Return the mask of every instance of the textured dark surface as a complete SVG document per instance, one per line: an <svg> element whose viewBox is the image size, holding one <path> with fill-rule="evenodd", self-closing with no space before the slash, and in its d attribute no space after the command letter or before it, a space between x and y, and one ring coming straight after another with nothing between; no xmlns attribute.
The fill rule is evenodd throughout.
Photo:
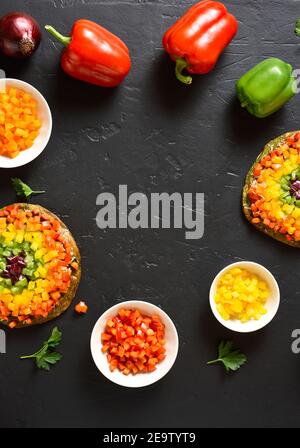
<svg viewBox="0 0 300 448"><path fill-rule="evenodd" d="M292 330L300 326L299 252L261 235L247 224L241 213L240 198L245 174L266 142L289 130L299 129L299 97L294 98L282 111L260 122L241 110L235 98L234 83L246 70L265 57L278 56L300 68L300 46L293 32L294 19L300 15L300 3L292 0L252 0L226 1L227 5L239 19L239 33L210 75L196 78L190 88L183 87L173 77L173 66L160 47L164 30L193 2L174 0L106 0L1 0L0 13L20 8L35 16L42 25L49 22L67 34L74 20L82 17L96 20L121 36L130 48L134 65L131 74L121 87L115 90L105 90L80 83L64 75L59 68L60 45L52 43L45 31L40 49L29 63L17 63L1 58L1 67L7 71L7 76L20 78L33 84L45 95L53 112L54 130L49 146L42 156L29 166L13 171L0 171L1 205L12 202L16 199L9 183L10 176L18 175L33 186L47 189L47 194L35 200L59 215L71 229L81 249L83 261L83 277L78 295L89 303L90 311L84 318L75 317L71 309L55 322L63 331L62 352L65 358L50 373L39 371L29 362L19 361L17 356L31 352L48 336L53 324L8 333L7 355L0 355L0 427L92 427L131 427L298 426L300 422L300 360L290 349ZM141 298L162 306L176 322L180 339L180 350L177 362L170 374L160 382L144 390L128 390L114 385L102 378L93 364L89 350L90 333L96 320L105 309L117 302L134 298ZM130 190L148 193L156 191L206 192L205 237L198 241L185 241L183 232L169 230L98 230L95 223L97 195L103 191L116 192L120 183L128 184ZM214 275L227 264L240 259L258 261L271 269L280 283L282 302L278 315L271 325L257 334L234 335L222 328L212 316L208 304L208 290ZM214 357L220 338L232 338L249 357L249 363L234 375L225 375L219 366L206 367L206 361Z"/></svg>

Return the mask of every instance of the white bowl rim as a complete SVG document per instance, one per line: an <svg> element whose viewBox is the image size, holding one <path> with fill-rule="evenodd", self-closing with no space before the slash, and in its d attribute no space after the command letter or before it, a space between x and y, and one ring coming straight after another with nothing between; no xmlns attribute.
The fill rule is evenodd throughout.
<svg viewBox="0 0 300 448"><path fill-rule="evenodd" d="M210 307L215 317L223 326L232 331L239 333L250 333L255 332L263 328L269 324L273 320L277 313L280 305L280 291L278 283L273 274L264 266L256 262L245 260L234 262L229 264L220 270L213 280L210 289L209 293L209 297ZM247 323L243 324L244 328L240 327L241 329L235 328L235 321L231 320L227 321L221 316L216 308L214 297L214 291L217 283L220 277L227 271L235 266L242 266L244 265L251 266L259 268L263 272L269 276L273 283L276 293L276 305L272 311L268 312L268 318L263 322L261 319L256 321L254 320L248 321L253 324L254 329L247 329Z"/></svg>
<svg viewBox="0 0 300 448"><path fill-rule="evenodd" d="M137 388L146 387L151 385L157 382L163 378L172 368L176 361L179 349L179 340L178 333L176 327L174 323L167 313L162 309L153 303L141 300L130 300L118 303L107 309L97 320L94 326L91 334L90 343L90 348L93 360L97 368L103 376L112 382L120 386L131 388ZM106 374L101 368L94 355L94 349L92 344L94 336L97 330L98 326L100 322L104 318L106 314L110 314L119 309L125 307L129 308L143 306L150 306L153 310L160 314L160 317L169 323L170 326L174 335L174 339L173 343L175 343L174 350L174 354L172 359L167 370L164 372L157 378L151 380L151 372L147 374L143 374L144 378L148 378L148 381L144 384L136 385L119 381L111 376ZM125 375L123 379L127 378ZM98 342L101 344L101 341Z"/></svg>
<svg viewBox="0 0 300 448"><path fill-rule="evenodd" d="M24 166L30 163L34 160L40 156L47 146L49 142L52 132L53 124L53 120L51 110L47 101L40 91L35 87L31 84L25 81L15 78L2 78L0 82L15 83L15 86L23 87L24 89L35 93L35 94L43 105L44 106L49 119L49 124L47 128L47 132L44 138L44 142L40 146L40 148L33 153L31 157L27 160L23 162L18 161L20 154L14 159L7 159L12 161L10 166L2 166L1 162L2 156L0 156L0 169L12 169Z"/></svg>

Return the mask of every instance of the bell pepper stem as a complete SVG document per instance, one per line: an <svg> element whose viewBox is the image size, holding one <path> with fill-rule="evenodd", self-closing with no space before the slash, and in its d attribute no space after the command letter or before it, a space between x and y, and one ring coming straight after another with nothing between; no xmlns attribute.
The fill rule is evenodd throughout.
<svg viewBox="0 0 300 448"><path fill-rule="evenodd" d="M45 28L48 32L63 44L63 45L68 46L71 42L72 38L67 36L64 36L56 30L56 29L49 25L46 25Z"/></svg>
<svg viewBox="0 0 300 448"><path fill-rule="evenodd" d="M186 60L182 58L178 58L176 61L175 73L178 80L183 83L187 85L190 85L192 82L192 77L190 76L185 75L181 72L188 67L188 64Z"/></svg>

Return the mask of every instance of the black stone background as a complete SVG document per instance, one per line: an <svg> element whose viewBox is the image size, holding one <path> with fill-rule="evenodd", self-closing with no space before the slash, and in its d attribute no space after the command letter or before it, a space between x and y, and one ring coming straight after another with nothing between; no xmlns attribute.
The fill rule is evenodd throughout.
<svg viewBox="0 0 300 448"><path fill-rule="evenodd" d="M234 83L245 71L266 57L277 56L300 68L300 44L293 32L295 19L300 15L300 1L243 0L225 2L240 22L238 35L222 56L215 70L207 76L195 77L193 85L188 88L177 82L173 74L173 65L162 50L161 39L164 32L193 2L172 0L1 0L0 14L21 9L33 15L42 25L50 23L67 35L74 20L81 18L92 19L107 27L126 41L131 51L133 67L128 79L117 89L106 90L81 83L66 76L59 67L61 45L53 42L44 30L41 48L30 61L23 63L0 58L1 64L8 76L22 79L36 86L47 98L53 113L54 127L51 141L42 156L27 167L0 171L1 204L15 202L15 196L10 186L11 176L19 176L34 187L45 188L48 193L32 200L57 213L71 229L80 247L83 260L83 276L77 298L86 300L91 308L85 317L75 317L72 307L53 323L21 331L8 332L7 355L0 355L0 427L247 427L298 427L300 419L300 358L291 352L291 331L300 326L299 254L297 250L276 242L258 233L246 223L241 213L240 198L245 175L263 145L269 140L287 131L299 129L300 110L298 96L274 116L263 120L255 119L241 109L235 97ZM176 365L162 381L145 389L131 390L114 385L101 376L94 365L89 350L90 333L96 320L109 306L135 297L160 305L175 321L180 336L180 350ZM97 195L104 191L117 193L119 184L127 184L131 192L206 192L205 236L202 240L188 241L181 230L99 230L95 223ZM208 292L213 276L227 264L242 259L257 261L270 268L280 283L282 302L278 315L271 325L256 334L242 335L234 334L221 327L211 314L208 303ZM18 356L33 352L48 335L55 323L64 331L61 351L65 359L48 373L37 370L32 362L19 360ZM250 362L236 374L226 375L220 366L206 366L207 361L215 357L218 341L223 338L232 339L248 356Z"/></svg>

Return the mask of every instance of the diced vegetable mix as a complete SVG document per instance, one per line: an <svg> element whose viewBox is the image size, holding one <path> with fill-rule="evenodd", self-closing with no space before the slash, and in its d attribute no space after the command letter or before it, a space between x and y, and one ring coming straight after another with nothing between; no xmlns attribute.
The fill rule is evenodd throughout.
<svg viewBox="0 0 300 448"><path fill-rule="evenodd" d="M150 316L142 315L139 310L124 309L120 309L117 315L107 321L105 331L102 335L102 352L107 354L107 358L110 366L111 371L118 369L125 375L151 372L155 370L157 365L165 358L165 326L157 315Z"/></svg>
<svg viewBox="0 0 300 448"><path fill-rule="evenodd" d="M11 320L9 325L12 329L19 322L30 324L33 318L45 318L57 304L63 295L68 291L71 281L72 270L78 270L79 266L72 256L72 247L61 231L60 222L52 216L39 210L26 208L19 204L0 209L0 320L5 321Z"/></svg>
<svg viewBox="0 0 300 448"><path fill-rule="evenodd" d="M248 196L252 217L252 223L257 225L262 224L272 231L282 234L288 241L300 241L300 165L300 132L288 138L286 142L262 158L255 166L253 172L254 180L249 189Z"/></svg>
<svg viewBox="0 0 300 448"><path fill-rule="evenodd" d="M88 307L84 301L80 301L79 303L75 305L75 309L76 313L81 314L86 314L88 310Z"/></svg>
<svg viewBox="0 0 300 448"><path fill-rule="evenodd" d="M248 272L247 270L236 267L231 269L222 275L218 283L215 298L217 309L220 314L225 320L236 319L244 323L252 319L259 320L267 311L265 307L266 302L269 296L269 288L265 281L255 274Z"/></svg>
<svg viewBox="0 0 300 448"><path fill-rule="evenodd" d="M20 89L9 87L4 91L0 91L0 155L12 158L18 156L20 152L31 147L39 133L41 126L41 122L38 116L37 109L37 104L30 94Z"/></svg>

